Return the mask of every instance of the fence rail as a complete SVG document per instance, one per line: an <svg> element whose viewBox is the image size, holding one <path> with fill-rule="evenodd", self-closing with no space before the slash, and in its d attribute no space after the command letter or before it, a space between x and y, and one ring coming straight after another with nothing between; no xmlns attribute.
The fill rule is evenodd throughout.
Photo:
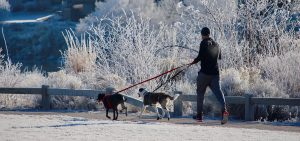
<svg viewBox="0 0 300 141"><path fill-rule="evenodd" d="M83 90L61 89L54 89L44 85L43 84L42 88L0 88L0 94L35 94L42 95L42 99L41 104L42 109L46 110L50 109L50 100L51 96L79 96L92 97L96 98L99 93L104 93L104 91L98 90ZM251 95L247 95L243 96L225 96L226 102L228 104L245 104L245 120L250 121L254 120L254 106L258 104L265 105L281 105L300 106L300 98L263 98L251 97ZM174 94L181 94L175 102L174 100L174 112L171 114L174 116L183 116L183 101L191 101L196 102L196 95L182 95L182 92L174 92ZM142 107L143 103L141 100L135 98L130 96L124 95L127 99L127 103L138 107ZM155 109L149 108L150 111L154 111Z"/></svg>
<svg viewBox="0 0 300 141"><path fill-rule="evenodd" d="M0 93L7 94L41 94L41 88L0 88Z"/></svg>
<svg viewBox="0 0 300 141"><path fill-rule="evenodd" d="M265 98L251 97L251 95L247 95L243 96L225 96L226 103L229 104L244 104L245 106L245 120L249 121L253 121L254 119L254 115L255 111L254 107L259 104L262 105L283 105L296 106L300 106L300 98ZM174 103L174 111L176 116L182 116L183 112L182 110L183 106L183 101L189 101L196 102L197 95L182 95L180 96L179 96L177 101L175 102Z"/></svg>

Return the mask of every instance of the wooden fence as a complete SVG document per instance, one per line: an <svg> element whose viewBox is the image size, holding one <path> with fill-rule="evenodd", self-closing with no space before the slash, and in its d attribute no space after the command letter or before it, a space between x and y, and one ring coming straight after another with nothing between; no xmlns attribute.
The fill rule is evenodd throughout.
<svg viewBox="0 0 300 141"><path fill-rule="evenodd" d="M0 94L34 94L41 95L42 97L41 105L42 109L46 110L50 110L50 96L79 96L92 97L96 98L99 93L104 93L104 91L96 90L84 90L62 89L55 89L48 86L43 85L42 88L0 88ZM267 105L281 105L300 106L300 98L287 98L289 99L281 98L263 98L251 97L252 96L248 95L243 96L225 96L227 104L245 104L245 121L254 121L254 107L256 104ZM175 102L174 100L174 112L171 114L174 116L183 116L183 101L191 101L196 102L196 95L184 95L180 92L174 92L174 94L181 94ZM124 95L127 99L127 103L138 107L142 107L143 103L141 100L135 98L130 96ZM149 110L154 111L151 107Z"/></svg>
<svg viewBox="0 0 300 141"><path fill-rule="evenodd" d="M106 91L96 90L81 90L67 89L63 89L49 88L49 86L43 85L42 88L0 88L0 94L25 94L40 95L42 96L41 105L42 109L47 110L51 109L50 108L50 97L53 96L81 96L97 98L97 97L99 93L103 93ZM127 99L127 103L128 103L134 106L141 107L142 107L143 104L142 101L137 99L130 96L124 95Z"/></svg>
<svg viewBox="0 0 300 141"><path fill-rule="evenodd" d="M252 121L255 119L254 118L255 108L254 110L255 105L283 105L296 106L300 106L300 98L261 98L253 97L250 95L246 95L244 96L225 96L226 103L229 104L244 104L245 106L245 120L248 121ZM182 95L177 98L179 99L174 102L174 115L179 116L181 116L183 113L182 109L183 107L183 101L189 101L196 102L196 95Z"/></svg>

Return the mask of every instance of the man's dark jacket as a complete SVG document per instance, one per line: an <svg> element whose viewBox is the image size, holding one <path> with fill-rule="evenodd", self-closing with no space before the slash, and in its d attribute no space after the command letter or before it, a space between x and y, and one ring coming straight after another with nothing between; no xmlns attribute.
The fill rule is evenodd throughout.
<svg viewBox="0 0 300 141"><path fill-rule="evenodd" d="M218 59L221 59L221 52L219 46L213 39L209 38L208 38L201 41L199 53L197 57L193 62L194 63L199 63L197 62L201 61L201 68L200 72L201 72L208 75L219 75Z"/></svg>

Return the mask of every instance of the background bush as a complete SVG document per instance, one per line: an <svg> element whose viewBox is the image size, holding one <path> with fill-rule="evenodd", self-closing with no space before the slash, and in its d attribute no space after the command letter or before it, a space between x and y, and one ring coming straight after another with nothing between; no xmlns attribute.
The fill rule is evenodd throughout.
<svg viewBox="0 0 300 141"><path fill-rule="evenodd" d="M9 13L10 9L10 5L7 0L0 0L0 20L5 18Z"/></svg>

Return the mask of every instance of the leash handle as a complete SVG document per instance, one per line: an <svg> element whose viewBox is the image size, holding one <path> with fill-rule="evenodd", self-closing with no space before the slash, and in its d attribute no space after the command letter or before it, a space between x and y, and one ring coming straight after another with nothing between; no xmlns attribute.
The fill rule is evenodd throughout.
<svg viewBox="0 0 300 141"><path fill-rule="evenodd" d="M152 80L162 76L171 72L173 72L173 71L188 65L189 65L190 67L191 63L187 64L185 64L181 66L174 68L165 72L161 74L148 79L133 85L121 90L115 93L119 93L127 90L131 88L144 83Z"/></svg>

